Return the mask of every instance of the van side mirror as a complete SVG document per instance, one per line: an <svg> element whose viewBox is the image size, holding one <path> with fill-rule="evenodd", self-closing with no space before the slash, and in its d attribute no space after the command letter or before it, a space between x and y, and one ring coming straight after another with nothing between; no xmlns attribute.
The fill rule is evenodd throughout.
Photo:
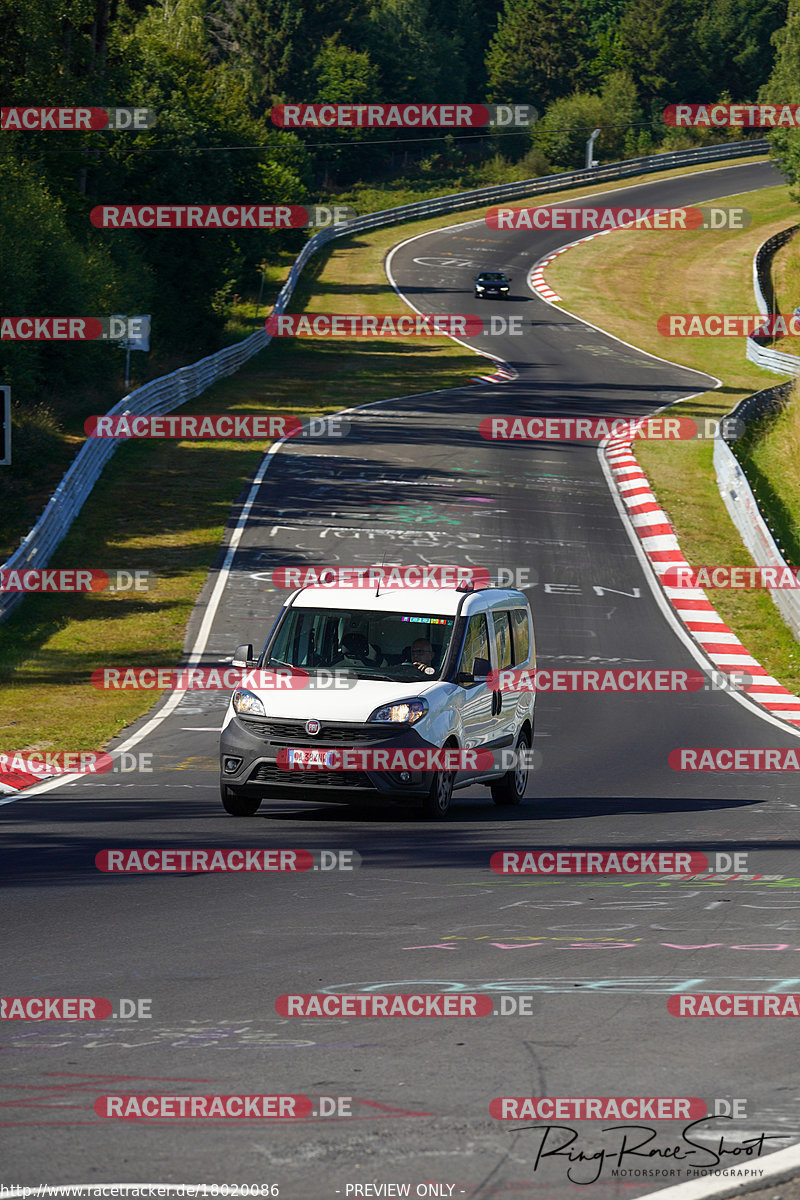
<svg viewBox="0 0 800 1200"><path fill-rule="evenodd" d="M491 670L491 665L488 659L482 658L475 658L473 666L473 678L474 682L486 682Z"/></svg>
<svg viewBox="0 0 800 1200"><path fill-rule="evenodd" d="M232 659L232 666L245 668L257 666L257 661L253 656L253 648L252 644L242 644L237 647Z"/></svg>
<svg viewBox="0 0 800 1200"><path fill-rule="evenodd" d="M473 665L473 672L458 672L455 678L455 682L460 686L469 686L478 683L485 683L490 672L491 668L489 660L481 658L475 658Z"/></svg>

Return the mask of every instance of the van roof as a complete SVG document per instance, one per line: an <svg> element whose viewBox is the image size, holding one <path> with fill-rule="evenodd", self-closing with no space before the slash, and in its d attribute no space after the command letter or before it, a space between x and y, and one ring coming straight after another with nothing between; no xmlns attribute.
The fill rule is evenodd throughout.
<svg viewBox="0 0 800 1200"><path fill-rule="evenodd" d="M434 587L405 588L401 587L382 588L377 588L325 587L312 585L301 589L290 600L292 607L326 608L376 612L426 613L439 616L456 616L463 600L463 614L492 607L501 602L528 605L524 593L513 589L495 588L483 588L465 592L454 588Z"/></svg>

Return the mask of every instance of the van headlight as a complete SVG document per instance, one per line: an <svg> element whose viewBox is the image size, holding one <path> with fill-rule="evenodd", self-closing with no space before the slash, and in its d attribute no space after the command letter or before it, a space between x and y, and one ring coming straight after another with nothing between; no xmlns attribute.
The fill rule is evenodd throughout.
<svg viewBox="0 0 800 1200"><path fill-rule="evenodd" d="M252 692L247 689L240 688L235 690L232 697L233 706L235 713L243 715L262 716L266 715L262 700Z"/></svg>
<svg viewBox="0 0 800 1200"><path fill-rule="evenodd" d="M423 698L414 698L393 703L379 708L369 717L369 721L383 723L406 723L412 726L428 713L428 704Z"/></svg>

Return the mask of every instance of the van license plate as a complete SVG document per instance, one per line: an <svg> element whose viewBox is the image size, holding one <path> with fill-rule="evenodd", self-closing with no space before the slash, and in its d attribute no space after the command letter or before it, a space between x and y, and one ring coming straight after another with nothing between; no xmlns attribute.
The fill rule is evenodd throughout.
<svg viewBox="0 0 800 1200"><path fill-rule="evenodd" d="M315 748L290 748L288 752L288 763L290 767L313 769L329 769L336 759L336 751L325 751Z"/></svg>

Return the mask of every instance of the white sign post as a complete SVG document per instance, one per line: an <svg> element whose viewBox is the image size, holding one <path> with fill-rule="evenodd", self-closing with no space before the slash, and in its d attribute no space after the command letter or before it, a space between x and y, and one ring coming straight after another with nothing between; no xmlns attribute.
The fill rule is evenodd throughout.
<svg viewBox="0 0 800 1200"><path fill-rule="evenodd" d="M10 406L11 388L7 385L0 385L0 465L10 465L11 461L11 410Z"/></svg>
<svg viewBox="0 0 800 1200"><path fill-rule="evenodd" d="M130 354L131 350L149 351L150 323L150 314L144 314L129 316L118 314L114 314L112 319L124 323L123 327L126 332L120 338L115 338L120 346L126 350L125 386L126 390L130 385Z"/></svg>

